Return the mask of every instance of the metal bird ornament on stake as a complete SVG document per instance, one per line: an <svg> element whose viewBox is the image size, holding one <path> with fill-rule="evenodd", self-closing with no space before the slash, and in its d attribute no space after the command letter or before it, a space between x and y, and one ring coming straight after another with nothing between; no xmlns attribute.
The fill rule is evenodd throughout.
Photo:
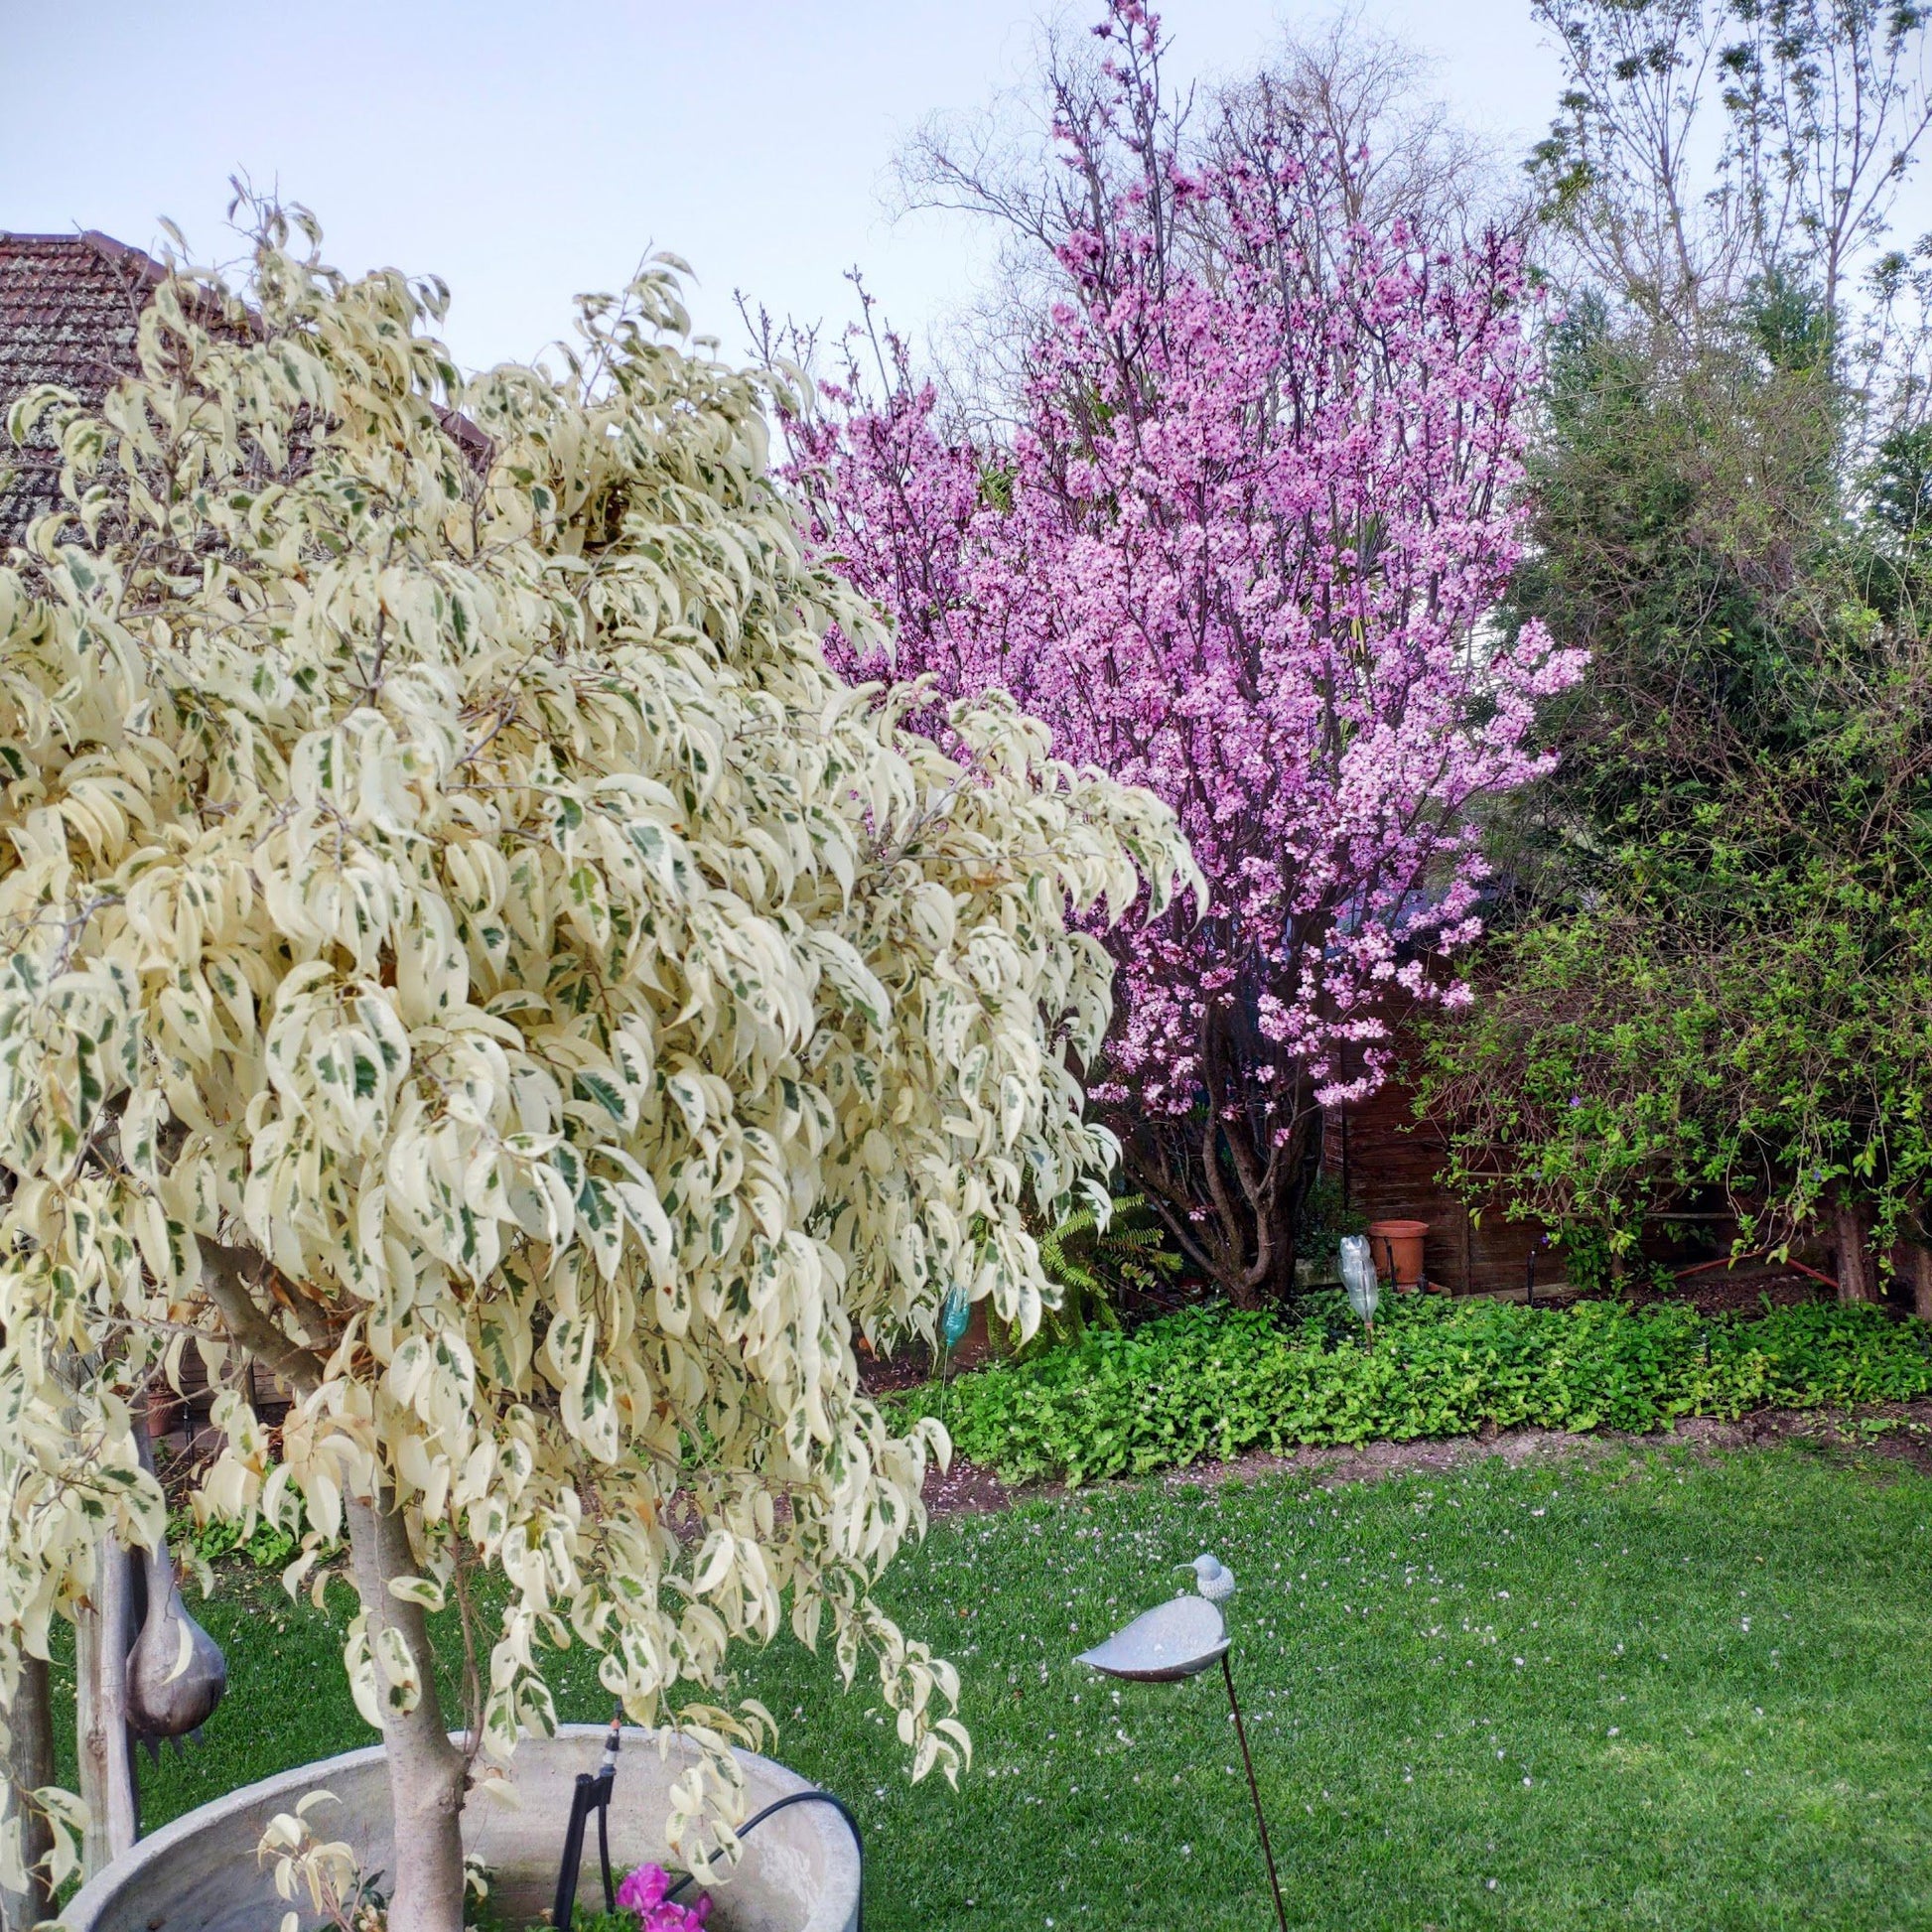
<svg viewBox="0 0 1932 1932"><path fill-rule="evenodd" d="M1154 1607L1075 1660L1121 1681L1150 1683L1180 1681L1200 1674L1219 1662L1255 1810L1260 1841L1281 1932L1288 1932L1288 1922L1263 1807L1229 1661L1231 1643L1220 1606L1232 1598L1238 1588L1233 1573L1212 1554L1206 1553L1179 1567L1194 1574L1198 1595L1177 1597Z"/></svg>
<svg viewBox="0 0 1932 1932"><path fill-rule="evenodd" d="M1339 1246L1339 1267L1350 1308L1364 1324L1368 1346L1373 1348L1373 1326L1380 1296L1380 1282L1375 1269L1368 1237L1361 1235L1346 1235L1341 1238Z"/></svg>
<svg viewBox="0 0 1932 1932"><path fill-rule="evenodd" d="M1224 1603L1234 1595L1238 1587L1233 1573L1212 1554L1205 1553L1185 1565L1176 1567L1195 1576L1198 1594L1217 1605Z"/></svg>

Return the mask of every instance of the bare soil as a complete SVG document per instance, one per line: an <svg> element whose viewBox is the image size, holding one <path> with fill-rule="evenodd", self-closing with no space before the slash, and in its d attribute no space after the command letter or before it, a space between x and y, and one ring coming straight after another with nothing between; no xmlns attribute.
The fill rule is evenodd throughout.
<svg viewBox="0 0 1932 1932"><path fill-rule="evenodd" d="M1680 1276L1669 1292L1630 1284L1622 1299L1639 1306L1689 1302L1703 1314L1757 1314L1766 1307L1781 1308L1835 1298L1835 1288L1810 1274L1773 1265L1744 1263L1731 1267L1711 1267Z"/></svg>
<svg viewBox="0 0 1932 1932"><path fill-rule="evenodd" d="M877 1396L895 1394L921 1385L931 1377L931 1351L923 1342L912 1341L894 1354L883 1357L861 1338L857 1345L860 1386L867 1395Z"/></svg>
<svg viewBox="0 0 1932 1932"><path fill-rule="evenodd" d="M1568 1307L1589 1299L1617 1299L1634 1306L1690 1305L1703 1314L1757 1314L1769 1308L1782 1308L1834 1298L1834 1287L1813 1275L1792 1268L1748 1262L1733 1266L1712 1265L1677 1277L1670 1289L1661 1289L1634 1279L1616 1285L1614 1292L1600 1296L1587 1294L1565 1282L1537 1286L1536 1301L1539 1306ZM1496 1298L1521 1302L1524 1298L1520 1291Z"/></svg>

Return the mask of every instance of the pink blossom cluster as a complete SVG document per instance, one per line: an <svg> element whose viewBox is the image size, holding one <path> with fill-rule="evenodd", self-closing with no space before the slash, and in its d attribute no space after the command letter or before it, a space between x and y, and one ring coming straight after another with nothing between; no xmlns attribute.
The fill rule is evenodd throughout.
<svg viewBox="0 0 1932 1932"><path fill-rule="evenodd" d="M1100 109L1060 114L1056 132L1072 183L1055 248L1060 296L1032 351L1018 431L996 448L952 434L890 337L885 396L872 395L851 363L817 419L794 425L795 475L815 509L818 541L895 621L898 672L930 671L948 694L1002 685L1052 728L1059 754L1151 787L1178 810L1212 900L1116 936L1120 1010L1093 1095L1120 1118L1132 1153L1164 1119L1193 1147L1192 1217L1210 1218L1230 1161L1249 1196L1314 1106L1369 1092L1387 1070L1394 1000L1462 998L1443 960L1477 936L1484 868L1471 809L1542 769L1529 738L1537 703L1575 680L1582 663L1532 623L1505 635L1492 619L1521 548L1521 448L1533 366L1519 248L1493 233L1452 252L1424 249L1399 221L1377 231L1348 218L1332 160L1282 124L1186 157L1159 87L1159 24L1131 0L1116 0L1099 32L1112 45ZM1167 1197L1173 1177L1143 1166L1136 1179ZM1257 1236L1226 1230L1252 1268ZM1219 1121L1221 1152L1188 1126Z"/></svg>
<svg viewBox="0 0 1932 1932"><path fill-rule="evenodd" d="M652 1863L635 1867L620 1883L616 1896L618 1907L637 1914L640 1932L702 1932L711 1909L710 1896L701 1894L693 1905L687 1907L667 1899L672 1880L663 1866Z"/></svg>

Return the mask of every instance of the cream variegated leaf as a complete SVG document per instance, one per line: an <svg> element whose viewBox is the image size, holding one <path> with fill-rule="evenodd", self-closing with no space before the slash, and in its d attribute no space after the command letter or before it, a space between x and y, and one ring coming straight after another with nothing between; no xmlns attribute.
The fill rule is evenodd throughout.
<svg viewBox="0 0 1932 1932"><path fill-rule="evenodd" d="M652 266L621 303L587 310L581 361L493 370L454 396L421 291L388 272L349 283L293 250L272 220L243 301L210 275L183 275L143 314L139 372L94 411L38 391L12 412L59 437L74 507L39 521L0 577L0 1699L86 1596L100 1531L143 1545L162 1531L162 1499L135 1452L133 1396L200 1348L221 1393L203 1514L308 1523L321 1539L290 1572L297 1585L356 1500L385 1495L408 1522L412 1605L478 1562L504 1578L474 1721L488 1756L555 1723L543 1667L558 1642L588 1643L632 1720L683 1725L702 1752L676 1803L696 1863L738 1801L729 1744L766 1741L765 1714L715 1709L736 1643L765 1641L785 1617L853 1674L871 1659L918 1774L964 1763L955 1675L878 1608L874 1582L922 1522L920 1480L947 1445L929 1423L903 1433L860 1390L856 1341L927 1330L954 1283L1029 1328L1051 1294L1022 1217L1106 1173L1113 1143L1083 1119L1078 1070L1108 1025L1110 966L1090 930L1141 894L1163 904L1190 869L1169 813L1149 795L1052 760L1044 732L1000 695L954 712L951 754L902 726L925 692L848 687L825 664L826 635L876 635L876 617L804 558L795 516L769 477L759 387L662 334L682 313L673 270ZM425 1695L415 1660L374 1612L350 1631L345 1664L370 1722ZM239 1377L249 1357L296 1380L277 1462Z"/></svg>

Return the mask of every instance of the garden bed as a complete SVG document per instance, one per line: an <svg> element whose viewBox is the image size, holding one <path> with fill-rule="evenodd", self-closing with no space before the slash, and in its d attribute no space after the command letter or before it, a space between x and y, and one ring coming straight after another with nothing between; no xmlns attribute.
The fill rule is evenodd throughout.
<svg viewBox="0 0 1932 1932"><path fill-rule="evenodd" d="M1011 1482L1056 1477L1072 1483L1265 1451L1476 1436L1514 1428L1651 1433L1696 1416L1729 1422L1756 1411L1909 1402L1932 1395L1932 1330L1875 1309L1817 1304L1770 1309L1755 1317L1705 1315L1680 1303L1646 1308L1592 1301L1554 1311L1480 1299L1415 1297L1388 1307L1371 1349L1343 1312L1327 1307L1290 1328L1263 1314L1198 1309L959 1377L944 1391L928 1387L904 1399L909 1409L943 1416L959 1450Z"/></svg>
<svg viewBox="0 0 1932 1932"><path fill-rule="evenodd" d="M1159 1478L1169 1489L1204 1489L1282 1477L1313 1481L1327 1488L1413 1475L1447 1475L1492 1459L1511 1469L1558 1465L1595 1466L1608 1458L1680 1449L1703 1458L1790 1444L1827 1456L1859 1458L1872 1473L1892 1462L1932 1477L1932 1398L1835 1411L1760 1409L1734 1421L1699 1417L1683 1419L1666 1434L1644 1435L1615 1431L1583 1433L1533 1428L1410 1442L1375 1441L1351 1447L1307 1446L1280 1451L1252 1450L1230 1459L1213 1458L1170 1468ZM923 1500L933 1518L984 1513L1037 1501L1061 1501L1082 1492L1058 1480L1007 1483L993 1468L956 1453L947 1469L928 1472Z"/></svg>

